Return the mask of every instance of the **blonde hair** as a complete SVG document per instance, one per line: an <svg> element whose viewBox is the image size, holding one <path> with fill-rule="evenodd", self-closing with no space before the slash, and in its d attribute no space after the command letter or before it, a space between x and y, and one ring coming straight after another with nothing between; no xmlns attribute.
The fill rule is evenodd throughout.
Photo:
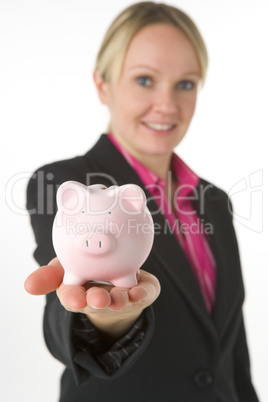
<svg viewBox="0 0 268 402"><path fill-rule="evenodd" d="M116 81L120 78L126 54L131 41L136 34L143 28L149 25L160 23L165 23L176 27L182 31L188 38L192 44L196 52L199 62L201 74L201 80L204 84L208 62L208 57L206 47L201 35L195 24L190 17L180 10L172 6L166 4L150 2L141 2L132 5L121 12L112 23L107 31L98 54L96 64L96 69L101 77L108 82L112 79Z"/></svg>

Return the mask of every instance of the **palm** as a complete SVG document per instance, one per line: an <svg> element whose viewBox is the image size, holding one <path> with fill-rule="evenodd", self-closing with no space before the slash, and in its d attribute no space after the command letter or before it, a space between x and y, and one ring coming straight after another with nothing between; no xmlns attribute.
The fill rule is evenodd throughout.
<svg viewBox="0 0 268 402"><path fill-rule="evenodd" d="M151 304L158 296L160 292L160 286L156 277L149 273L141 270L138 279L138 285L130 289L119 288L107 285L101 285L92 283L88 283L84 286L70 285L65 285L62 283L64 272L58 258L54 258L49 264L38 269L31 274L25 281L25 288L30 294L37 295L46 294L56 290L61 303L66 309L71 311L82 312L88 315L96 313L108 315L120 310L123 313L130 313L130 311L141 310Z"/></svg>

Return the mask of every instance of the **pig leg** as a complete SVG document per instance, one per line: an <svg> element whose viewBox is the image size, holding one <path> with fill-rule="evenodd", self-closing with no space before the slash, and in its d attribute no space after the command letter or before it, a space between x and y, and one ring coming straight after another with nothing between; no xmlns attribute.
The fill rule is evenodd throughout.
<svg viewBox="0 0 268 402"><path fill-rule="evenodd" d="M132 273L123 277L118 278L114 280L112 280L113 285L117 287L124 288L131 288L135 286L137 286L138 282L137 281L136 272L135 272L133 273Z"/></svg>

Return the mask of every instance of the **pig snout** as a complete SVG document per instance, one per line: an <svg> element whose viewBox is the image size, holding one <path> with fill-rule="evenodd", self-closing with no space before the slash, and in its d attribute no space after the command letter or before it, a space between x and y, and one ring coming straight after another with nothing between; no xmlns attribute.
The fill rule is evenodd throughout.
<svg viewBox="0 0 268 402"><path fill-rule="evenodd" d="M90 254L91 255L100 256L104 254L112 252L114 249L116 244L114 235L110 233L93 233L93 234L89 236L89 235L80 236L78 240L78 244L79 248L83 250L85 252Z"/></svg>

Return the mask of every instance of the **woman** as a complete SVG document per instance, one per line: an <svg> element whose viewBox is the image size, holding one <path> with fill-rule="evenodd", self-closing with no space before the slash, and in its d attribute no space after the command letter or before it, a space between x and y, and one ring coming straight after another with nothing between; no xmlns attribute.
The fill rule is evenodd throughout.
<svg viewBox="0 0 268 402"><path fill-rule="evenodd" d="M204 81L207 65L207 55L204 43L196 27L189 17L177 9L166 5L146 2L133 5L122 12L111 25L104 39L98 56L94 79L100 100L109 108L111 117L108 135L104 134L90 151L83 156L47 165L34 174L28 185L28 207L37 242L36 259L43 266L27 279L25 286L31 294L47 294L44 324L45 338L51 353L67 366L62 378L60 401L146 401L219 402L258 401L250 376L249 360L242 314L244 293L237 245L227 196L224 192L197 176L173 151L187 132L194 112L199 84ZM62 284L63 270L55 255L51 241L51 229L55 211L55 188L65 180L74 180L87 184L102 183L106 185L133 183L140 185L145 191L155 224L155 239L152 251L142 268L138 281L138 286L128 289L97 285L74 286ZM38 178L42 176L49 184L49 190L43 197L42 214L39 210ZM51 190L52 179L55 187Z"/></svg>

